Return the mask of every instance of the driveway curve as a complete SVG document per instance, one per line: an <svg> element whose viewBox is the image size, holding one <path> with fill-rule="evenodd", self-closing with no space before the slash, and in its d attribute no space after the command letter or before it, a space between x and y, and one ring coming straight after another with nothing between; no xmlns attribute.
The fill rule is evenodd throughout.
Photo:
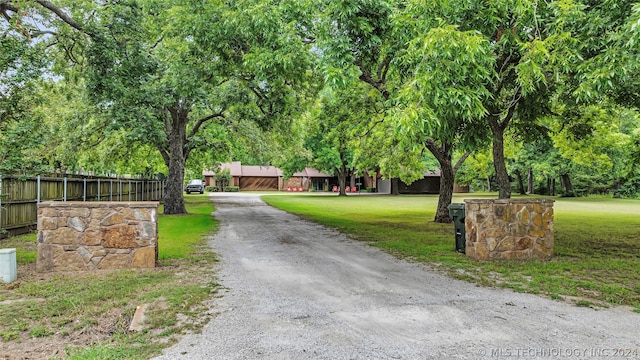
<svg viewBox="0 0 640 360"><path fill-rule="evenodd" d="M623 308L595 310L505 290L482 288L441 275L427 266L399 260L375 248L350 239L335 231L268 206L256 195L235 194L211 196L217 209L214 214L221 224L219 230L210 243L222 262L218 277L225 290L223 296L211 302L213 317L201 334L188 335L156 359L517 359L640 359L640 315Z"/></svg>

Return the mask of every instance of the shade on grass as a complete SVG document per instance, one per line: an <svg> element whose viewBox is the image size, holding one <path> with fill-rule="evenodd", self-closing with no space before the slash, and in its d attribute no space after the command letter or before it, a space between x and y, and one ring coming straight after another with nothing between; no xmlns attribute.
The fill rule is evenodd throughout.
<svg viewBox="0 0 640 360"><path fill-rule="evenodd" d="M205 195L189 195L185 197L185 203L189 213L185 215L160 215L158 222L159 233L158 246L159 259L171 259L184 258L194 252L194 244L201 242L201 236L215 231L217 223L215 219L211 214L214 209L210 199ZM158 211L162 214L162 208Z"/></svg>
<svg viewBox="0 0 640 360"><path fill-rule="evenodd" d="M475 262L455 252L453 225L432 223L437 203L437 196L353 196L347 197L298 195L294 196L263 196L264 200L270 204L309 219L335 228L359 240L368 242L397 256L432 264L447 270L454 276L489 286L507 287L520 291L549 294L554 299L572 296L640 307L640 201L636 200L596 198L555 198L555 257L549 261L530 260L516 261ZM495 195L469 194L461 197L458 193L453 202L462 202L464 198L495 197Z"/></svg>

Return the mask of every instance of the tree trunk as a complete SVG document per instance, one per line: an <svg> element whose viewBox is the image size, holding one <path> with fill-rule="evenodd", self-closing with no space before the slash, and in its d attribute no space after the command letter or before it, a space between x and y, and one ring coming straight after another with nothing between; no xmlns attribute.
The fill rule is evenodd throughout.
<svg viewBox="0 0 640 360"><path fill-rule="evenodd" d="M449 211L448 206L451 204L452 200L454 184L454 175L450 157L449 160L443 159L442 163L439 159L441 171L439 194L438 204L434 222L439 223L448 223L452 221L449 215Z"/></svg>
<svg viewBox="0 0 640 360"><path fill-rule="evenodd" d="M569 174L565 173L560 176L561 181L563 186L565 190L565 195L567 195L571 196L572 193L573 195L573 190L572 185Z"/></svg>
<svg viewBox="0 0 640 360"><path fill-rule="evenodd" d="M528 169L527 179L528 177L528 184L527 193L529 194L533 194L534 192L534 181L532 169L530 166Z"/></svg>
<svg viewBox="0 0 640 360"><path fill-rule="evenodd" d="M353 190L356 186L356 177L354 172L352 170L350 178L350 186Z"/></svg>
<svg viewBox="0 0 640 360"><path fill-rule="evenodd" d="M492 127L492 131L494 136L493 143L493 159L497 182L499 190L499 199L509 199L511 196L511 187L508 174L506 167L504 155L504 130L500 126Z"/></svg>
<svg viewBox="0 0 640 360"><path fill-rule="evenodd" d="M399 195L399 179L397 178L391 178L390 183L391 189L390 194L393 195Z"/></svg>
<svg viewBox="0 0 640 360"><path fill-rule="evenodd" d="M518 181L518 185L520 194L522 195L526 195L526 192L524 186L522 174L520 170L516 170L515 173L517 177Z"/></svg>
<svg viewBox="0 0 640 360"><path fill-rule="evenodd" d="M449 215L449 211L448 206L451 204L453 193L455 173L452 164L452 145L448 143L444 143L441 147L431 139L426 141L426 147L434 156L439 163L441 172L438 203L434 220L437 223L450 223L452 220Z"/></svg>
<svg viewBox="0 0 640 360"><path fill-rule="evenodd" d="M556 180L554 177L552 180L552 196L556 196Z"/></svg>
<svg viewBox="0 0 640 360"><path fill-rule="evenodd" d="M345 165L343 164L338 170L339 191L339 196L346 196L345 186L346 186L346 175L347 170Z"/></svg>
<svg viewBox="0 0 640 360"><path fill-rule="evenodd" d="M173 109L169 109L170 117L167 122L167 126L166 130L167 134L168 146L167 155L163 156L168 169L168 176L166 181L165 190L163 201L165 215L174 214L182 214L187 213L184 202L183 190L184 178L184 170L186 158L185 154L186 144L186 130L188 118L188 113L181 105L175 105Z"/></svg>
<svg viewBox="0 0 640 360"><path fill-rule="evenodd" d="M551 178L547 177L547 194L551 196L552 195L551 182Z"/></svg>
<svg viewBox="0 0 640 360"><path fill-rule="evenodd" d="M487 191L490 192L492 191L491 186L491 177L487 177Z"/></svg>

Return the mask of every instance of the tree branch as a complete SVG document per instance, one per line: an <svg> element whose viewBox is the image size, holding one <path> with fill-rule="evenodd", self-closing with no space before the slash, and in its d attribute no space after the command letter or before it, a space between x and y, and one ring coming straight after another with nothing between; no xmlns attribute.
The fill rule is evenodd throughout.
<svg viewBox="0 0 640 360"><path fill-rule="evenodd" d="M437 158L439 157L443 157L445 155L443 150L436 142L436 141L428 137L425 141L425 145L430 152Z"/></svg>
<svg viewBox="0 0 640 360"><path fill-rule="evenodd" d="M363 138L368 136L371 132L372 131L377 127L377 125L384 122L384 117L381 117L380 119L374 122L373 123L367 131L363 134Z"/></svg>
<svg viewBox="0 0 640 360"><path fill-rule="evenodd" d="M372 78L369 73L364 72L361 68L361 74L359 78L362 82L363 81L378 90L385 99L385 100L389 99L390 94L389 93L384 87L382 83Z"/></svg>
<svg viewBox="0 0 640 360"><path fill-rule="evenodd" d="M171 121L172 117L171 112L166 106L164 109L165 120L164 118L165 126L165 133L167 137L167 139L170 137L172 129L172 125Z"/></svg>
<svg viewBox="0 0 640 360"><path fill-rule="evenodd" d="M456 163L453 168L453 172L454 176L467 158L471 155L471 151L467 151Z"/></svg>
<svg viewBox="0 0 640 360"><path fill-rule="evenodd" d="M224 118L225 116L223 112L219 112L217 113L211 114L205 117L198 120L195 125L191 131L189 135L189 138L193 137L199 130L202 125L208 121L212 119L221 117Z"/></svg>
<svg viewBox="0 0 640 360"><path fill-rule="evenodd" d="M388 71L390 63L391 63L391 59L392 58L388 57L383 60L383 62L379 65L378 69L377 76L380 83L385 83L386 81L386 75Z"/></svg>
<svg viewBox="0 0 640 360"><path fill-rule="evenodd" d="M151 50L155 49L163 40L164 36L163 34L154 44L151 48Z"/></svg>
<svg viewBox="0 0 640 360"><path fill-rule="evenodd" d="M55 36L59 35L56 32L47 30L33 30L32 29L31 34L33 37L37 37L47 34Z"/></svg>
<svg viewBox="0 0 640 360"><path fill-rule="evenodd" d="M501 125L502 130L504 130L513 117L515 112L516 107L518 103L521 98L521 87L518 87L509 106L506 116L500 121L499 122L500 127Z"/></svg>
<svg viewBox="0 0 640 360"><path fill-rule="evenodd" d="M267 100L265 96L253 87L250 87L250 89L259 99L263 100Z"/></svg>
<svg viewBox="0 0 640 360"><path fill-rule="evenodd" d="M93 34L85 30L83 25L77 22L64 12L58 7L51 2L46 0L34 0L43 7L49 10L55 14L64 22L76 29L90 36L93 36Z"/></svg>
<svg viewBox="0 0 640 360"><path fill-rule="evenodd" d="M263 115L268 116L272 114L272 106L271 104L268 110L267 110L258 102L256 102L256 105L260 111ZM257 96L259 100L268 101L268 98L263 94L257 90L253 87L250 87L250 90Z"/></svg>
<svg viewBox="0 0 640 360"><path fill-rule="evenodd" d="M161 156L162 156L166 166L169 167L170 163L170 157L168 151L164 145L159 143L155 143L155 145L158 150L161 154Z"/></svg>
<svg viewBox="0 0 640 360"><path fill-rule="evenodd" d="M13 5L7 2L1 2L0 5L0 12L5 20L10 21L12 19L7 12L7 11L18 12L19 9Z"/></svg>

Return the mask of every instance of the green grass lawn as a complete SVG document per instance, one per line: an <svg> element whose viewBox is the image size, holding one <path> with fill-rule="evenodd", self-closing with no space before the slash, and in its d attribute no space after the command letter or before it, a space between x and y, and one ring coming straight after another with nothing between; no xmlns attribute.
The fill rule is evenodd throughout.
<svg viewBox="0 0 640 360"><path fill-rule="evenodd" d="M36 237L32 234L0 241L0 248L15 247L18 263L18 285L10 288L0 287L0 349L6 345L13 349L49 349L64 348L64 358L75 359L149 359L177 340L176 335L199 328L207 322L205 301L215 294L218 288L213 270L216 259L203 236L215 232L217 222L210 214L214 209L207 195L190 195L184 197L189 215L159 216L159 251L160 267L153 269L127 270L99 272L46 274L34 274ZM146 329L138 333L129 333L128 328L137 305L148 304ZM12 353L7 356L19 358L27 357L27 353ZM55 356L38 353L35 357L49 358Z"/></svg>
<svg viewBox="0 0 640 360"><path fill-rule="evenodd" d="M213 232L216 226L216 220L211 215L213 208L212 204L207 195L185 195L185 201L188 208L188 215L180 215L170 216L160 215L158 224L159 238L158 256L160 260L185 258L194 252L194 246L201 242L201 236L194 236L194 234L205 234ZM162 215L163 209L161 205L158 212Z"/></svg>
<svg viewBox="0 0 640 360"><path fill-rule="evenodd" d="M267 203L312 220L335 228L357 239L371 244L402 258L431 264L455 277L475 282L482 285L511 288L517 291L544 294L556 299L570 299L580 306L605 303L627 305L640 309L640 200L597 198L555 198L555 257L551 260L475 262L455 252L453 224L434 224L433 219L437 203L437 196L353 196L347 197L298 195L294 196L262 196ZM453 202L461 202L466 198L496 197L496 194L456 194Z"/></svg>

